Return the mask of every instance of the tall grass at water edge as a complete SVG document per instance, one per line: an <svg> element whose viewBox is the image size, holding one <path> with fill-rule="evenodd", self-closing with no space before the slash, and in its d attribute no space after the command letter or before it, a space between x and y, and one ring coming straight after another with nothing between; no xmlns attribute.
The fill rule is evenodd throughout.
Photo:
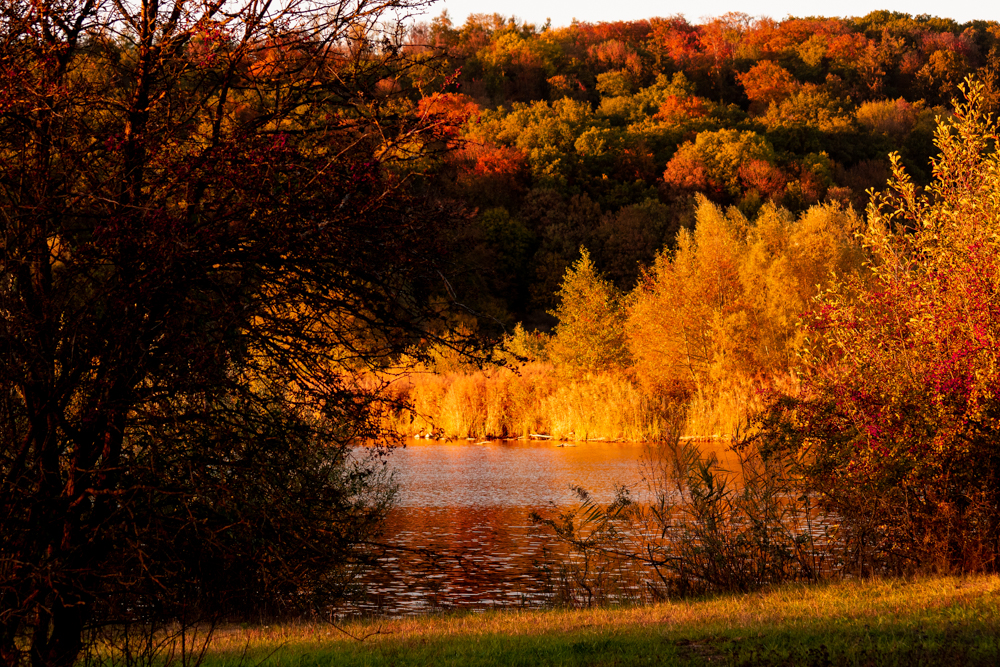
<svg viewBox="0 0 1000 667"><path fill-rule="evenodd" d="M570 379L558 374L551 364L531 363L515 372L502 368L440 374L413 374L397 382L394 387L398 397L412 403L412 412L403 411L395 414L393 426L404 435L438 434L458 438L516 438L539 434L567 440L655 440L667 432L673 422L673 404L666 398L643 392L626 378L611 374L599 374Z"/></svg>
<svg viewBox="0 0 1000 667"><path fill-rule="evenodd" d="M568 377L551 363L533 362L515 371L505 368L439 373L416 373L405 376L391 385L396 397L410 404L413 410L396 411L390 418L390 426L403 435L483 439L492 438L526 438L534 434L565 440L656 441L675 434L680 398L666 392L644 386L623 373L601 373ZM734 383L698 391L682 402L686 418L682 431L684 436L728 438L738 430L752 411L760 406L760 395L750 383Z"/></svg>

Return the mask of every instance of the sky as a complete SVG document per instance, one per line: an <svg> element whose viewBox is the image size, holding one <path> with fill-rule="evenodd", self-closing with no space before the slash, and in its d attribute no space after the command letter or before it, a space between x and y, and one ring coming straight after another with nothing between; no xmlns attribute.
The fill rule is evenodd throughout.
<svg viewBox="0 0 1000 667"><path fill-rule="evenodd" d="M976 19L1000 21L1000 3L970 0L844 0L837 2L817 0L690 0L683 2L676 0L579 0L575 2L564 0L440 0L432 5L423 20L429 20L447 9L454 25L461 26L470 13L499 13L505 16L513 15L522 20L541 26L550 17L554 27L569 25L573 19L589 22L632 20L661 16L683 15L692 24L732 11L742 12L754 16L767 16L778 20L791 16L823 16L834 17L861 16L877 9L900 11L915 15L924 14L953 19L961 23Z"/></svg>

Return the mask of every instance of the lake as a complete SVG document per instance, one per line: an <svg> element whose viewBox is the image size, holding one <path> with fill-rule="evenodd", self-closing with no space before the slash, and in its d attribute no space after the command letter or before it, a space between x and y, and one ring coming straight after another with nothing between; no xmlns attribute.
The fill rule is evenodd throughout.
<svg viewBox="0 0 1000 667"><path fill-rule="evenodd" d="M437 609L536 606L552 599L552 582L543 565L552 561L552 543L541 528L532 525L528 515L535 510L552 516L579 503L572 486L583 486L598 503L606 504L614 498L616 485L623 484L633 489L633 499L643 500L642 458L646 447L640 443L554 443L550 441L492 441L488 442L408 440L405 448L396 449L388 458L400 485L398 504L390 516L384 541L394 547L383 559L383 567L369 577L370 600L353 611L396 614L424 612Z"/></svg>

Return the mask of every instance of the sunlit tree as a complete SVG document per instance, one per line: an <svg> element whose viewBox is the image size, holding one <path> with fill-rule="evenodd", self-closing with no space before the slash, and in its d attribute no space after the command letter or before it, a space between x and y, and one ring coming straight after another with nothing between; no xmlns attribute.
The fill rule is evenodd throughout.
<svg viewBox="0 0 1000 667"><path fill-rule="evenodd" d="M549 348L549 357L556 363L577 372L596 372L620 369L628 365L628 351L626 346L624 312L621 293L597 271L586 249L581 248L581 256L566 272L558 294L559 304L552 313L558 320Z"/></svg>

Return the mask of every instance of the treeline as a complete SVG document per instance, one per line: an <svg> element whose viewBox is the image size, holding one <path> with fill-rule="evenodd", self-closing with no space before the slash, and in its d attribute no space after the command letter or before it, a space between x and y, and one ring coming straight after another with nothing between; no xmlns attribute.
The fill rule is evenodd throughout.
<svg viewBox="0 0 1000 667"><path fill-rule="evenodd" d="M452 282L467 304L509 326L521 320L530 328L548 328L562 275L586 245L597 267L621 290L630 290L661 248L673 246L679 228L693 225L694 195L700 193L721 206L735 206L750 219L769 201L798 215L813 205L835 201L863 210L869 188L881 189L890 175L887 154L896 150L916 183L929 183L935 118L945 114L958 84L970 73L985 83L985 104L997 107L1000 24L982 21L960 24L951 20L881 11L860 18L758 19L731 13L697 26L679 18L541 28L496 15L474 15L458 28L444 15L411 31L407 47L418 61L441 67L449 76L416 66L408 74L424 95L419 108L442 125L449 150L436 165L435 191L468 202L478 213L453 243L465 250L467 261L455 265Z"/></svg>

